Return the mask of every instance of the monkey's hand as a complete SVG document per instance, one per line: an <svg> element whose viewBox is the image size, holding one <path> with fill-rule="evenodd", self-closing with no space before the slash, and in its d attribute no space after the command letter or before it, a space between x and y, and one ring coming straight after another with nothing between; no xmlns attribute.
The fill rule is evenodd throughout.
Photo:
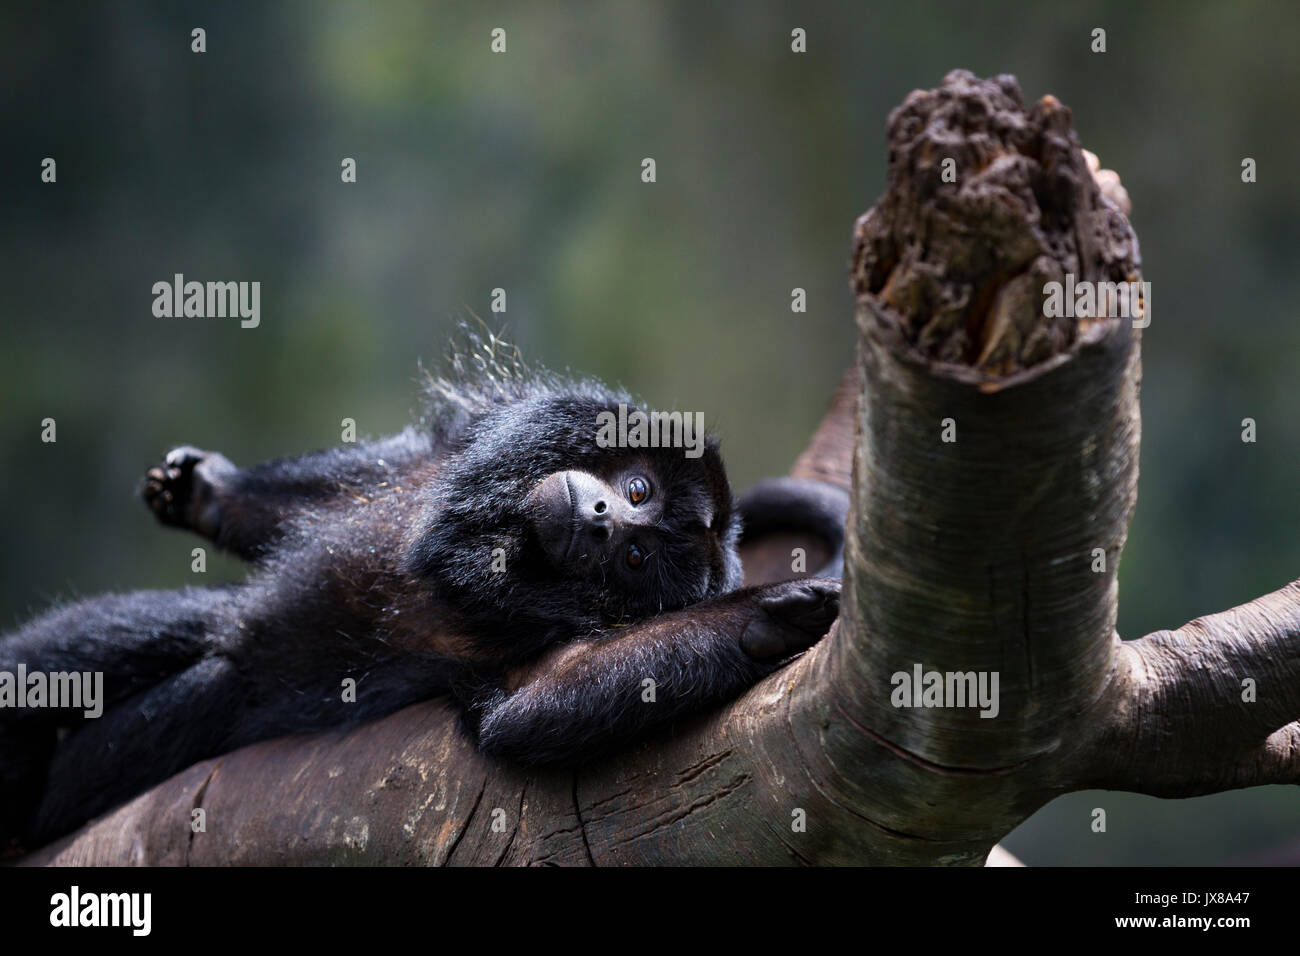
<svg viewBox="0 0 1300 956"><path fill-rule="evenodd" d="M217 488L223 477L234 473L237 469L224 455L181 445L168 452L161 463L148 470L140 486L140 496L163 524L194 530L215 541L221 527L221 511L218 500Z"/></svg>
<svg viewBox="0 0 1300 956"><path fill-rule="evenodd" d="M740 637L740 646L749 657L757 661L774 662L808 648L826 634L839 612L840 582L832 579L807 579L769 586Z"/></svg>

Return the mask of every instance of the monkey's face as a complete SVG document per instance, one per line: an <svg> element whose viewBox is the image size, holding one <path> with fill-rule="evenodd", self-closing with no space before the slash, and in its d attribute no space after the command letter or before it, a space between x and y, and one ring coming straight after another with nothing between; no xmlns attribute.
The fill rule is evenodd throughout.
<svg viewBox="0 0 1300 956"><path fill-rule="evenodd" d="M586 471L567 470L553 473L537 484L528 496L529 523L544 553L554 568L562 573L588 574L595 569L614 574L628 572L638 575L645 568L647 555L654 552L655 527L662 513L662 495L656 496L651 480L638 473L618 478L612 483Z"/></svg>
<svg viewBox="0 0 1300 956"><path fill-rule="evenodd" d="M566 581L597 588L599 604L613 617L638 617L685 605L737 585L730 577L734 564L730 494L716 459L692 465L663 456L638 456L626 461L614 461L602 475L575 468L554 472L539 481L526 496L526 514L532 540L555 575Z"/></svg>
<svg viewBox="0 0 1300 956"><path fill-rule="evenodd" d="M635 620L694 603L739 587L741 572L738 555L739 521L717 446L708 440L692 457L681 447L634 448L606 447L598 440L597 415L618 411L623 396L542 392L535 397L501 406L473 422L431 486L425 520L415 532L406 567L425 576L484 641L498 639L511 646Z"/></svg>

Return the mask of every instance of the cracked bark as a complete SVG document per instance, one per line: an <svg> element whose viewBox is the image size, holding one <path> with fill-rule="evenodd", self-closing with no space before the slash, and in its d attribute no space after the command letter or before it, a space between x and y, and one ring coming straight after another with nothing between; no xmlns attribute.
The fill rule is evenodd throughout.
<svg viewBox="0 0 1300 956"><path fill-rule="evenodd" d="M1300 779L1300 581L1239 608L1126 644L1115 634L1118 564L1135 502L1139 436L1140 333L1130 321L1095 315L1047 318L1042 307L1042 284L1065 276L1096 281L1140 280L1139 254L1119 179L1080 149L1067 109L1049 96L1026 109L1010 76L985 81L954 71L938 90L913 93L889 118L889 188L855 227L852 273L857 302L858 357L794 471L853 489L842 618L825 641L737 701L579 773L526 773L484 760L459 733L446 703L426 702L361 728L260 744L194 767L31 858L31 863L736 864L979 864L1002 836L1056 795L1097 786L1174 797ZM1001 712L990 720L967 708L892 707L892 673L925 670L998 672ZM790 546L785 537L748 544L747 568L772 567ZM209 832L190 835L189 812L202 792ZM941 440L944 419L956 426L956 442ZM1092 571L1095 547L1107 557L1103 573ZM1245 679L1255 681L1255 702L1241 696ZM791 825L802 810L806 833Z"/></svg>

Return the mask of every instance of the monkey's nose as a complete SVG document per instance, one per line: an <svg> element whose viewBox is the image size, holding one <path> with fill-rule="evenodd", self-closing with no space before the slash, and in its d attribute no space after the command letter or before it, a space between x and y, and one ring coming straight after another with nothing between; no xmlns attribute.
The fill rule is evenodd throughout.
<svg viewBox="0 0 1300 956"><path fill-rule="evenodd" d="M596 541L606 541L610 536L612 518L610 510L606 501L601 498L592 503L584 517L588 532Z"/></svg>

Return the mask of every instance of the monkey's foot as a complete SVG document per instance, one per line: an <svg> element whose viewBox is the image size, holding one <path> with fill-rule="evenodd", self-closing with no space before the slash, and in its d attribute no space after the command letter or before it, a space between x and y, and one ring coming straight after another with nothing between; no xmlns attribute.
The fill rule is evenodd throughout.
<svg viewBox="0 0 1300 956"><path fill-rule="evenodd" d="M140 487L140 495L162 524L195 530L206 537L215 538L220 528L221 516L215 487L222 474L235 471L235 466L221 454L202 450L189 446L180 446L168 452L161 463L148 469Z"/></svg>
<svg viewBox="0 0 1300 956"><path fill-rule="evenodd" d="M839 612L840 582L832 579L805 579L772 586L759 603L757 612L746 626L740 640L742 648L750 657L760 661L770 661L788 656L810 647L826 634Z"/></svg>

